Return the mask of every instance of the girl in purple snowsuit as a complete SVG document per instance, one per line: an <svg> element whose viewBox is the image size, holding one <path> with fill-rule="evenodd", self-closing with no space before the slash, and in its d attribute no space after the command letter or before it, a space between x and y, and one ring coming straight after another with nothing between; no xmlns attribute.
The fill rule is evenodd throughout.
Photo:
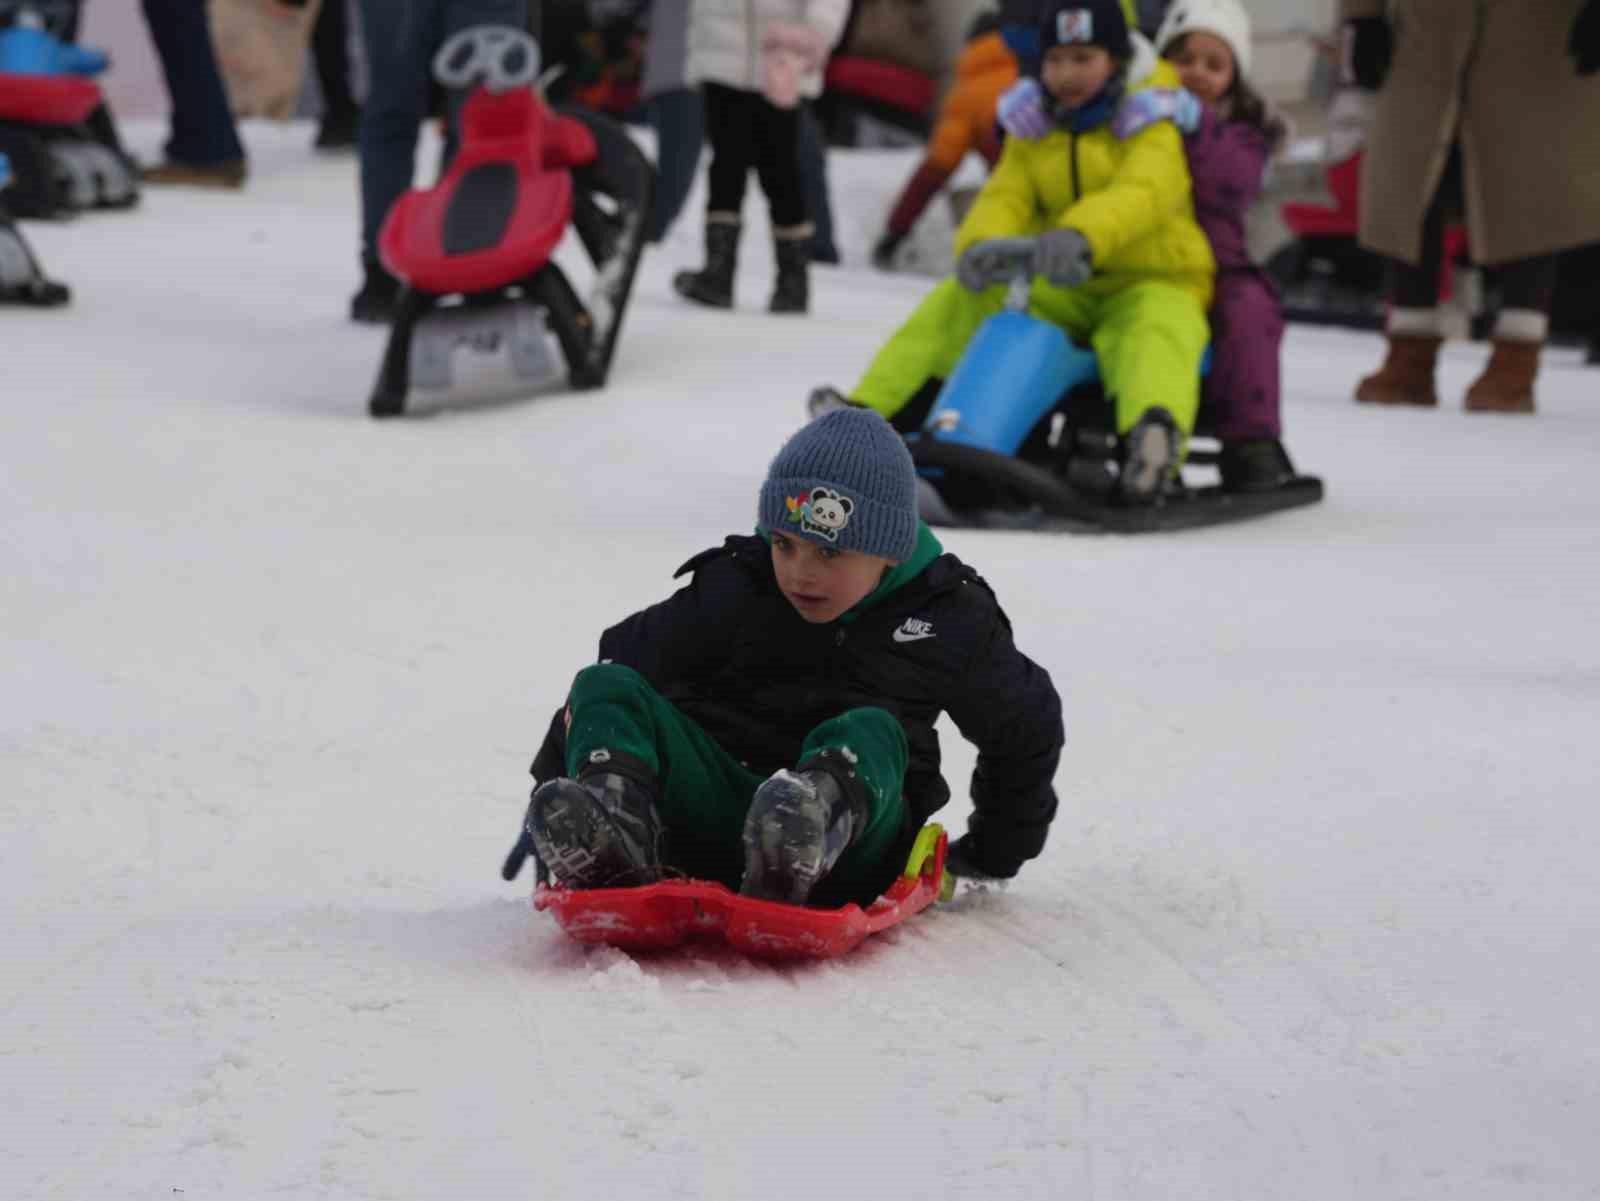
<svg viewBox="0 0 1600 1201"><path fill-rule="evenodd" d="M1222 444L1220 464L1224 486L1235 491L1267 491L1288 482L1296 475L1281 441L1280 347L1285 322L1276 290L1263 271L1250 261L1244 226L1246 211L1261 191L1266 163L1284 136L1284 127L1246 82L1251 42L1248 16L1237 0L1182 0L1172 6L1157 36L1157 50L1177 68L1184 90L1135 92L1124 104L1112 128L1126 138L1154 120L1171 119L1184 131L1197 220L1209 239L1218 268L1211 312L1212 358L1201 399Z"/></svg>

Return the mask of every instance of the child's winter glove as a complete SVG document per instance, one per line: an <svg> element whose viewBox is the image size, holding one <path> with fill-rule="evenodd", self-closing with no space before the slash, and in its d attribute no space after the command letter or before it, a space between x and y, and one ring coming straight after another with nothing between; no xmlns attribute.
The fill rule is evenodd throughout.
<svg viewBox="0 0 1600 1201"><path fill-rule="evenodd" d="M1370 91L1376 91L1382 86L1391 62L1393 43L1392 29L1388 21L1381 17L1363 17L1346 21L1342 28L1342 73L1345 83Z"/></svg>
<svg viewBox="0 0 1600 1201"><path fill-rule="evenodd" d="M1031 77L1024 77L1002 94L998 103L997 120L1009 135L1028 140L1037 140L1049 134L1054 127L1047 110L1043 89L1038 81Z"/></svg>
<svg viewBox="0 0 1600 1201"><path fill-rule="evenodd" d="M879 239L872 250L872 263L880 270L889 271L894 269L894 257L906 235L887 230Z"/></svg>
<svg viewBox="0 0 1600 1201"><path fill-rule="evenodd" d="M1127 96L1119 107L1112 121L1112 131L1118 139L1126 139L1158 121L1170 120L1185 134L1192 133L1199 127L1202 116L1202 106L1198 98L1186 90L1179 89L1146 89Z"/></svg>
<svg viewBox="0 0 1600 1201"><path fill-rule="evenodd" d="M957 878L980 882L987 882L1014 877L1020 868L1020 864L1008 863L995 864L985 861L982 844L969 832L948 846L945 869L948 874Z"/></svg>
<svg viewBox="0 0 1600 1201"><path fill-rule="evenodd" d="M808 26L784 22L775 22L768 26L762 40L763 94L770 103L781 109L793 109L798 105L805 76L821 67L826 60L828 47L823 37Z"/></svg>
<svg viewBox="0 0 1600 1201"><path fill-rule="evenodd" d="M968 247L959 258L956 265L956 277L963 287L974 292L981 292L992 286L1008 283L1014 271L1014 259L989 242L979 241Z"/></svg>
<svg viewBox="0 0 1600 1201"><path fill-rule="evenodd" d="M1039 235L1035 242L1034 270L1036 274L1044 276L1051 284L1064 288L1076 287L1088 281L1092 274L1092 252L1085 236L1073 228L1056 228Z"/></svg>
<svg viewBox="0 0 1600 1201"><path fill-rule="evenodd" d="M1600 70L1600 0L1588 0L1574 22L1569 39L1569 51L1576 61L1578 75L1588 75Z"/></svg>

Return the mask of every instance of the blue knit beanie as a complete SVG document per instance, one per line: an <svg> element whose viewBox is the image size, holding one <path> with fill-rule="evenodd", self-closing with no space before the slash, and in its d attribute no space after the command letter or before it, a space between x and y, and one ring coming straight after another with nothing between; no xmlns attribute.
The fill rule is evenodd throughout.
<svg viewBox="0 0 1600 1201"><path fill-rule="evenodd" d="M758 520L762 531L802 537L832 549L859 551L904 563L915 551L919 531L915 467L903 440L888 422L872 410L852 407L825 413L793 435L773 459L760 494Z"/></svg>

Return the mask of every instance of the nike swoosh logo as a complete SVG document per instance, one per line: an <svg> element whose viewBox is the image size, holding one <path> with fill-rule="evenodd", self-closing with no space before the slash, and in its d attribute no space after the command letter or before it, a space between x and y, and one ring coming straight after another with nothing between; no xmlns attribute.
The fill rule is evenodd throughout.
<svg viewBox="0 0 1600 1201"><path fill-rule="evenodd" d="M894 642L903 643L917 641L935 637L933 633L923 633L909 634L902 630L896 629L893 633L892 637Z"/></svg>

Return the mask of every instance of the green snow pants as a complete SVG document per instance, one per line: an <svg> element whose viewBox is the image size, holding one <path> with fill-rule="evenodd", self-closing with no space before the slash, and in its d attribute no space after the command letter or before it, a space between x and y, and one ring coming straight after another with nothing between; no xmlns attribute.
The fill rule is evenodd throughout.
<svg viewBox="0 0 1600 1201"><path fill-rule="evenodd" d="M654 773L657 786L657 810L666 830L668 865L690 877L719 881L737 890L744 867L743 827L754 792L764 779L720 747L705 730L661 696L641 674L625 665L599 664L580 671L570 692L566 760L568 774L575 777L597 751L626 756ZM841 904L850 899L866 905L876 898L885 875L885 857L901 847L906 816L902 787L908 756L906 737L898 719L882 708L868 707L849 710L816 726L805 739L797 765L829 747L850 754L869 803L869 818L814 895Z"/></svg>
<svg viewBox="0 0 1600 1201"><path fill-rule="evenodd" d="M1193 430L1199 404L1202 360L1210 335L1205 308L1193 290L1165 281L1137 281L1100 295L1085 288L1062 289L1035 278L1028 313L1063 328L1076 341L1089 344L1095 351L1107 393L1115 399L1117 432L1125 434L1150 407L1166 407L1186 435ZM997 286L974 294L951 277L935 287L876 357L850 397L890 418L906 404L930 377L949 378L981 323L1004 308L1005 289Z"/></svg>

